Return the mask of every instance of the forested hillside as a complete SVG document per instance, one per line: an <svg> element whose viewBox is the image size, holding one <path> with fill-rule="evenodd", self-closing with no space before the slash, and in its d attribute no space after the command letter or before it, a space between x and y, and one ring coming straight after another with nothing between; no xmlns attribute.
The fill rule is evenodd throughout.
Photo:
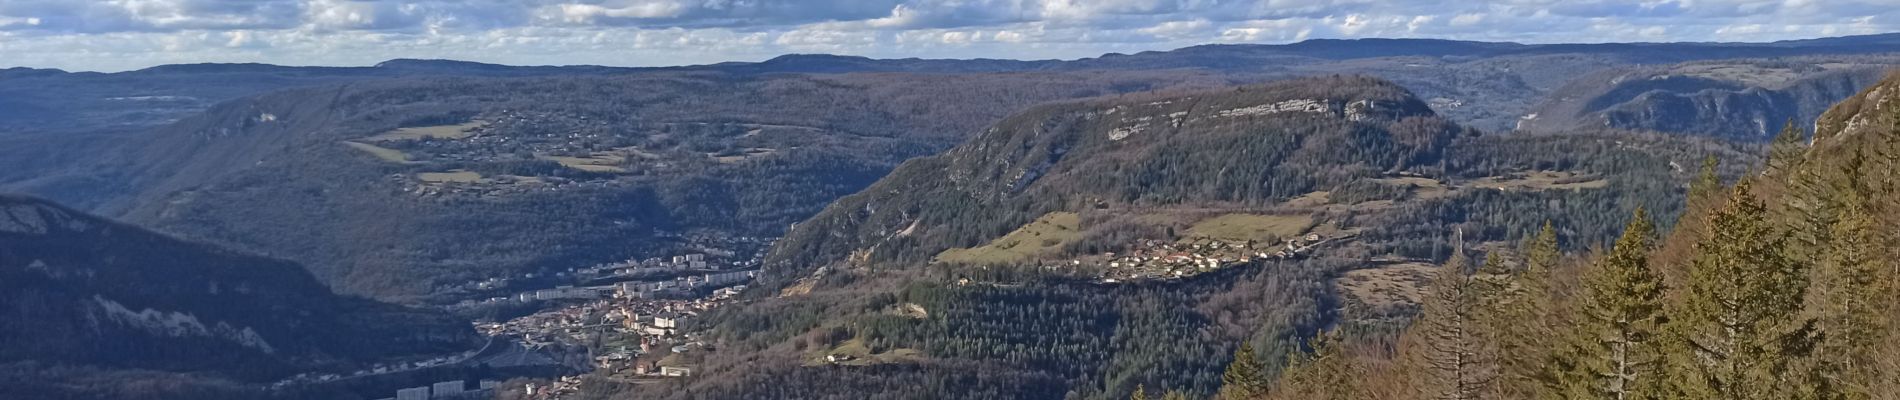
<svg viewBox="0 0 1900 400"><path fill-rule="evenodd" d="M1126 398L1140 388L1204 398L1220 392L1229 362L1243 344L1261 376L1271 376L1317 332L1346 327L1360 335L1383 337L1403 329L1419 303L1405 296L1430 282L1404 273L1467 246L1507 246L1535 235L1543 220L1563 222L1564 251L1579 251L1614 238L1627 214L1640 206L1675 213L1700 160L1714 156L1733 161L1711 165L1724 176L1740 176L1759 148L1662 135L1615 132L1575 132L1563 135L1486 135L1443 121L1405 90L1377 79L1339 76L1208 91L1168 93L1047 105L1011 117L942 155L910 161L882 181L798 225L773 251L766 286L749 302L708 315L699 327L716 349L692 356L704 375L680 382L626 386L609 379L592 380L587 395L602 398ZM1239 247L1250 253L1218 267L1168 267L1129 258L1156 250L1209 255ZM1264 255L1310 235L1331 238L1288 256ZM884 383L920 377L959 385L892 386ZM1286 227L1278 232L1232 231L1257 224ZM1031 388L1005 382L1011 379L1041 383Z"/></svg>
<svg viewBox="0 0 1900 400"><path fill-rule="evenodd" d="M1438 268L1421 313L1402 334L1384 337L1336 331L1315 336L1309 355L1294 357L1277 381L1238 361L1229 369L1228 398L1340 398L1439 399L1452 398L1885 399L1900 392L1891 370L1900 335L1894 335L1894 256L1895 171L1900 171L1900 113L1894 108L1900 77L1893 76L1826 112L1811 135L1795 125L1783 129L1769 150L1770 158L1739 180L1723 180L1709 170L1694 182L1676 229L1664 233L1654 223L1675 218L1635 212L1616 242L1595 252L1561 256L1558 235L1547 233L1519 248L1493 250L1481 263L1461 253Z"/></svg>
<svg viewBox="0 0 1900 400"><path fill-rule="evenodd" d="M1442 148L1457 136L1471 133L1433 115L1427 106L1396 85L1364 78L1328 78L1284 82L1191 96L1161 96L1044 106L1017 114L945 154L914 160L862 193L840 200L787 235L766 260L774 275L797 275L802 267L845 264L847 255L859 254L861 267L920 264L944 249L975 246L1052 211L1234 204L1240 206L1271 204L1318 190L1329 190L1352 179L1436 167Z"/></svg>
<svg viewBox="0 0 1900 400"><path fill-rule="evenodd" d="M372 362L473 349L479 343L466 323L441 314L334 295L296 264L174 239L35 199L0 195L0 374L0 381L11 382L0 393L15 393L21 398L100 397L131 398L187 398L248 391L237 383L261 384L306 371L351 368ZM119 376L122 381L83 383L104 376Z"/></svg>
<svg viewBox="0 0 1900 400"><path fill-rule="evenodd" d="M739 77L703 73L641 76L396 81L305 89L229 103L161 130L159 138L127 159L128 219L166 231L304 262L324 282L345 292L414 300L441 285L653 255L685 236L771 237L834 199L868 185L901 160L946 148L964 133L1015 108L1047 100L1168 87L1221 85L1226 80L1195 73L1132 73L901 77L880 75Z"/></svg>

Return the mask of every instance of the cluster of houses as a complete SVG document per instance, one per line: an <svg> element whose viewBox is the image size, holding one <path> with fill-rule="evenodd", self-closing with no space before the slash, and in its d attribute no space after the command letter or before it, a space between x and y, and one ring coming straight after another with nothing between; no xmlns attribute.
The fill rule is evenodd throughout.
<svg viewBox="0 0 1900 400"><path fill-rule="evenodd" d="M693 367L667 363L668 360L660 360L658 355L684 354L697 347L703 347L702 343L690 339L666 349L668 353L656 353L657 343L666 343L654 337L641 337L639 350L623 349L613 350L595 357L595 366L596 370L618 372L625 375L655 377L678 377L691 376L694 371Z"/></svg>
<svg viewBox="0 0 1900 400"><path fill-rule="evenodd" d="M491 380L480 380L476 389L468 390L466 381L455 380L434 383L433 385L399 389L394 397L386 398L382 400L420 400L443 399L473 399L490 397L500 382Z"/></svg>
<svg viewBox="0 0 1900 400"><path fill-rule="evenodd" d="M658 257L641 260L634 260L630 259L625 261L601 264L581 270L580 273L598 276L605 275L629 276L693 270L702 271L719 269L719 265L708 261L706 254L696 254L676 255L666 259Z"/></svg>
<svg viewBox="0 0 1900 400"><path fill-rule="evenodd" d="M648 299L678 297L686 295L702 287L718 287L734 285L750 281L756 276L757 271L733 271L681 277L672 280L652 281L628 281L613 285L616 297L627 298Z"/></svg>
<svg viewBox="0 0 1900 400"><path fill-rule="evenodd" d="M1356 234L1345 234L1330 238L1317 233L1311 233L1302 237L1298 237L1287 240L1281 248L1273 254L1273 258L1284 259L1293 259L1307 257L1319 246L1336 240L1345 240L1355 238Z"/></svg>
<svg viewBox="0 0 1900 400"><path fill-rule="evenodd" d="M598 299L503 322L477 325L484 334L516 336L529 347L559 345L585 348L591 343L638 342L638 347L598 348L593 359L595 369L607 371L625 371L618 374L653 377L673 377L692 376L695 372L694 367L669 359L706 345L680 330L686 320L729 301L743 286L718 289L713 296L690 300L669 300L622 296ZM547 385L531 385L525 390L531 399L558 399L577 392L580 376L567 376Z"/></svg>
<svg viewBox="0 0 1900 400"><path fill-rule="evenodd" d="M1331 239L1319 233L1310 233L1304 236L1292 238L1280 244L1272 245L1249 241L1244 243L1207 239L1200 239L1188 242L1176 242L1157 240L1142 240L1136 243L1135 249L1125 254L1109 253L1092 257L1088 263L1101 267L1103 282L1114 283L1133 280L1182 278L1220 269L1231 265L1255 260L1292 259L1308 256L1319 245L1335 240L1351 238L1351 234ZM1072 264L1083 265L1085 261L1077 260Z"/></svg>
<svg viewBox="0 0 1900 400"><path fill-rule="evenodd" d="M558 345L565 347L587 347L589 343L597 343L606 338L634 339L643 344L638 352L628 349L615 350L637 356L651 353L651 346L667 343L687 345L691 341L679 332L683 320L720 305L739 293L743 286L730 286L715 291L714 295L690 300L662 299L651 296L642 297L635 292L587 301L537 313L503 322L478 324L478 331L491 336L513 336L532 349ZM692 285L728 285L750 279L752 271L740 271L730 273L710 274L673 282L690 281Z"/></svg>
<svg viewBox="0 0 1900 400"><path fill-rule="evenodd" d="M542 385L535 383L527 383L524 388L524 394L527 398L537 400L545 400L560 399L579 392L579 386L581 382L581 376L563 376L547 385Z"/></svg>
<svg viewBox="0 0 1900 400"><path fill-rule="evenodd" d="M517 294L517 300L523 302L586 299L594 299L602 296L601 290L593 288L566 286L561 286L553 289L545 289Z"/></svg>
<svg viewBox="0 0 1900 400"><path fill-rule="evenodd" d="M544 285L548 280L573 282L586 285L597 285L617 280L644 279L682 275L693 273L727 271L754 268L760 264L764 252L775 239L714 233L695 233L670 237L688 242L686 253L665 257L656 257L605 263L556 271L529 272L507 277L494 277L439 286L433 291L448 296L470 298L457 303L455 307L472 307L509 301L535 301L555 299L588 299L611 293L614 288L608 287L596 294L588 294L573 290L548 292L505 293L510 287L531 285L537 282Z"/></svg>

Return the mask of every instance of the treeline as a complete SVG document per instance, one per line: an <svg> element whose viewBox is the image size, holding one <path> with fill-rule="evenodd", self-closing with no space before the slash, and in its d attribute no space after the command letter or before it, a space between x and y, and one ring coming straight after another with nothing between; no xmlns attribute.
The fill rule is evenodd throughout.
<svg viewBox="0 0 1900 400"><path fill-rule="evenodd" d="M1710 161L1691 186L1684 214L1671 235L1661 236L1647 212L1635 210L1616 241L1585 260L1561 258L1556 231L1550 224L1517 251L1492 251L1480 264L1459 251L1439 268L1417 320L1397 337L1356 337L1334 333L1315 336L1307 353L1287 359L1288 369L1274 381L1243 359L1231 365L1221 398L1330 399L1885 399L1900 393L1900 376L1893 375L1895 307L1893 229L1900 162L1895 131L1850 138L1852 144L1808 152L1799 130L1789 126L1772 144L1767 165L1725 189Z"/></svg>

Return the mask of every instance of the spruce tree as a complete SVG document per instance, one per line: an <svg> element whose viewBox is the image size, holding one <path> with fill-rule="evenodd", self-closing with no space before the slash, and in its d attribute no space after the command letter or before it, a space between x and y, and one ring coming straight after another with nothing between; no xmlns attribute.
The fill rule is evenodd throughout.
<svg viewBox="0 0 1900 400"><path fill-rule="evenodd" d="M1577 373L1562 375L1560 398L1579 399L1609 399L1624 400L1653 398L1656 394L1655 386L1660 383L1661 354L1655 339L1664 321L1663 308L1664 283L1662 276L1649 265L1648 255L1654 246L1654 228L1644 210L1638 208L1609 254L1598 261L1584 280L1585 292L1582 298L1582 320L1571 341L1572 351L1568 352L1578 368Z"/></svg>
<svg viewBox="0 0 1900 400"><path fill-rule="evenodd" d="M1251 343L1243 342L1235 353L1234 358L1222 376L1222 386L1220 390L1221 397L1227 399L1250 399L1259 397L1267 393L1267 389L1270 385L1266 377L1264 364L1259 361Z"/></svg>
<svg viewBox="0 0 1900 400"><path fill-rule="evenodd" d="M1534 275L1548 275L1550 270L1554 268L1561 255L1558 244L1556 232L1553 224L1547 219L1537 235L1533 238L1525 250L1526 256L1526 272L1530 272Z"/></svg>
<svg viewBox="0 0 1900 400"><path fill-rule="evenodd" d="M1464 273L1468 260L1460 248L1436 273L1423 305L1422 313L1410 332L1417 346L1408 357L1408 362L1421 380L1412 388L1422 399L1453 400L1475 399L1491 384L1492 373L1482 358L1485 353L1479 325L1473 320L1479 304L1473 282Z"/></svg>
<svg viewBox="0 0 1900 400"><path fill-rule="evenodd" d="M1746 181L1736 186L1727 203L1707 219L1705 233L1695 246L1687 292L1681 310L1672 312L1672 360L1669 370L1674 395L1693 398L1753 400L1794 398L1797 384L1791 367L1811 351L1812 321L1801 318L1807 285L1807 266L1787 254L1785 235L1769 222L1765 206L1751 192Z"/></svg>
<svg viewBox="0 0 1900 400"><path fill-rule="evenodd" d="M1783 128L1771 142L1767 169L1764 173L1773 176L1783 176L1799 167L1803 160L1807 148L1805 138L1806 134L1794 124L1794 120L1790 119L1786 123Z"/></svg>
<svg viewBox="0 0 1900 400"><path fill-rule="evenodd" d="M1341 349L1337 332L1325 332L1310 340L1311 354L1291 356L1288 367L1283 370L1279 384L1273 389L1271 399L1322 400L1349 400L1366 398L1359 389L1358 380L1364 372Z"/></svg>
<svg viewBox="0 0 1900 400"><path fill-rule="evenodd" d="M1880 377L1873 357L1877 344L1885 340L1886 326L1885 309L1882 304L1890 295L1888 267L1880 255L1872 215L1867 212L1858 190L1849 190L1842 193L1842 211L1833 225L1818 268L1822 286L1829 289L1820 301L1819 324L1823 338L1816 351L1811 394L1814 398L1853 400L1870 399L1874 393L1871 387ZM1857 188L1854 175L1849 175L1847 187Z"/></svg>
<svg viewBox="0 0 1900 400"><path fill-rule="evenodd" d="M1553 223L1546 221L1537 235L1524 245L1525 267L1518 273L1517 286L1506 320L1516 321L1500 343L1503 353L1511 356L1500 359L1505 392L1502 396L1510 398L1548 398L1557 391L1552 389L1563 376L1570 374L1577 369L1573 358L1562 356L1559 327L1560 319L1552 314L1554 310L1552 287L1553 271L1562 255Z"/></svg>
<svg viewBox="0 0 1900 400"><path fill-rule="evenodd" d="M1717 170L1719 164L1716 158L1712 155L1704 158L1696 178L1691 183L1688 193L1688 197L1692 203L1716 194L1722 186Z"/></svg>
<svg viewBox="0 0 1900 400"><path fill-rule="evenodd" d="M1474 332L1477 341L1478 363L1483 366L1489 376L1478 394L1483 398L1522 397L1531 388L1516 378L1520 375L1506 366L1516 366L1515 360L1525 359L1538 361L1525 335L1536 335L1535 323L1542 315L1532 313L1524 306L1533 296L1525 291L1523 273L1508 266L1500 252L1488 253L1477 274L1471 277L1470 295L1475 303L1472 317Z"/></svg>

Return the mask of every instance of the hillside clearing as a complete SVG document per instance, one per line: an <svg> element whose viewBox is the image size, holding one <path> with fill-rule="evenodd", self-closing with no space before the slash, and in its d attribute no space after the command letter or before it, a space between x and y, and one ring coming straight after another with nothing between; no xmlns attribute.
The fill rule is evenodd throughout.
<svg viewBox="0 0 1900 400"><path fill-rule="evenodd" d="M712 157L716 161L729 164L743 161L747 159L765 156L773 153L777 150L768 148L749 148L735 154L721 155L718 153L709 153L708 156Z"/></svg>
<svg viewBox="0 0 1900 400"><path fill-rule="evenodd" d="M1304 232L1315 223L1311 215L1269 215L1235 213L1215 216L1198 221L1188 228L1182 240L1213 239L1231 242L1246 242L1250 241L1269 242L1298 235Z"/></svg>
<svg viewBox="0 0 1900 400"><path fill-rule="evenodd" d="M1419 304L1422 300L1436 266L1428 264L1415 262L1395 264L1374 268L1348 271L1335 281L1335 285L1351 300L1358 302L1374 310L1391 310L1395 308Z"/></svg>
<svg viewBox="0 0 1900 400"><path fill-rule="evenodd" d="M907 348L896 348L881 352L874 352L865 342L863 338L855 338L847 341L807 362L806 366L813 366L831 364L857 366L898 363L916 363L928 358L921 350Z"/></svg>
<svg viewBox="0 0 1900 400"><path fill-rule="evenodd" d="M472 130L485 126L489 123L481 120L475 120L463 124L434 126L401 128L366 138L361 140L370 142L405 140L413 140L427 138L452 139L461 139L470 136Z"/></svg>
<svg viewBox="0 0 1900 400"><path fill-rule="evenodd" d="M557 162L566 167L589 172L620 173L628 172L618 165L625 161L625 156L612 153L597 153L584 157L554 156L542 155L537 157L543 159Z"/></svg>
<svg viewBox="0 0 1900 400"><path fill-rule="evenodd" d="M1060 248L1066 243L1079 237L1080 215L1073 212L1054 212L1045 215L983 246L972 248L947 250L937 255L936 260L942 262L981 264L1004 264L1028 260L1034 257Z"/></svg>
<svg viewBox="0 0 1900 400"><path fill-rule="evenodd" d="M1596 189L1608 186L1608 180L1594 175L1576 173L1568 171L1533 171L1509 176L1497 176L1482 178L1472 181L1465 186L1499 190L1567 190Z"/></svg>
<svg viewBox="0 0 1900 400"><path fill-rule="evenodd" d="M342 142L349 146L369 153L384 161L398 163L410 163L411 161L406 154L398 150L386 148L365 143L350 141Z"/></svg>
<svg viewBox="0 0 1900 400"><path fill-rule="evenodd" d="M417 174L417 179L427 182L438 183L454 182L455 183L477 183L483 181L483 177L480 173L462 170L453 170L448 172L426 172Z"/></svg>

